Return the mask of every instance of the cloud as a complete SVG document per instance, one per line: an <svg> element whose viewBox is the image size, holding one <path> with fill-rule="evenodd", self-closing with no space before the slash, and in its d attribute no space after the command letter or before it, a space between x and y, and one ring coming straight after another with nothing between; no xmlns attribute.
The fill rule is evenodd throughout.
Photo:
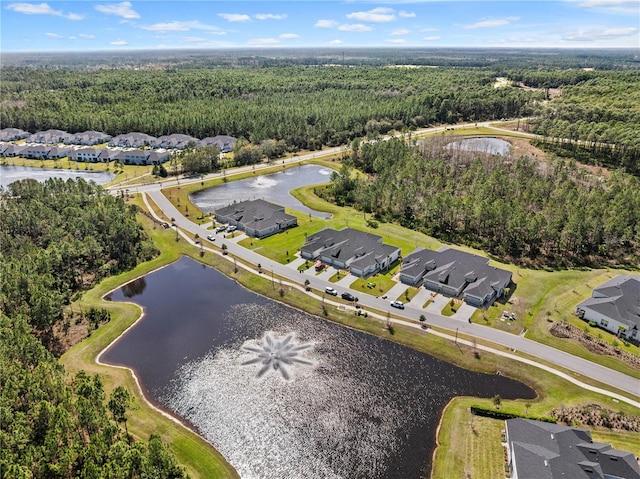
<svg viewBox="0 0 640 479"><path fill-rule="evenodd" d="M287 14L255 14L254 17L259 20L279 20L287 18Z"/></svg>
<svg viewBox="0 0 640 479"><path fill-rule="evenodd" d="M430 32L434 32L439 30L436 28L424 28L420 30L420 32L425 33Z"/></svg>
<svg viewBox="0 0 640 479"><path fill-rule="evenodd" d="M299 35L294 33L286 33L279 35L279 37L277 38L284 39L294 39L299 38Z"/></svg>
<svg viewBox="0 0 640 479"><path fill-rule="evenodd" d="M363 22L374 23L382 23L391 22L395 20L394 10L389 8L379 7L368 11L354 12L346 15L347 18Z"/></svg>
<svg viewBox="0 0 640 479"><path fill-rule="evenodd" d="M276 45L280 43L281 42L277 39L273 38L263 38L259 39L255 39L249 40L248 44L255 46L265 46Z"/></svg>
<svg viewBox="0 0 640 479"><path fill-rule="evenodd" d="M95 5L95 9L100 12L109 15L114 15L122 17L126 19L137 19L141 17L137 12L132 9L132 4L127 1L119 3L104 5Z"/></svg>
<svg viewBox="0 0 640 479"><path fill-rule="evenodd" d="M79 33L81 34L78 34L79 37L87 39L91 39L95 38L95 35L91 34Z"/></svg>
<svg viewBox="0 0 640 479"><path fill-rule="evenodd" d="M412 18L416 17L416 14L413 12L399 11L401 12L398 12L399 17L404 18Z"/></svg>
<svg viewBox="0 0 640 479"><path fill-rule="evenodd" d="M329 44L332 45L339 45L343 43L343 41L338 39L336 39L329 41Z"/></svg>
<svg viewBox="0 0 640 479"><path fill-rule="evenodd" d="M338 27L338 30L342 31L353 32L366 32L371 31L374 29L372 27L367 25L361 24L343 24Z"/></svg>
<svg viewBox="0 0 640 479"><path fill-rule="evenodd" d="M229 22L247 22L252 20L249 16L250 15L242 14L234 14L224 13L220 13L217 15Z"/></svg>
<svg viewBox="0 0 640 479"><path fill-rule="evenodd" d="M128 42L124 40L120 39L115 41L110 42L110 45L117 46L123 46L128 44Z"/></svg>
<svg viewBox="0 0 640 479"><path fill-rule="evenodd" d="M386 42L396 44L403 44L407 41L404 39L394 38L396 39L387 39Z"/></svg>
<svg viewBox="0 0 640 479"><path fill-rule="evenodd" d="M631 36L638 33L639 29L635 27L619 27L617 28L596 28L581 30L576 30L567 32L562 35L562 39L568 41L590 42L600 40L607 40Z"/></svg>
<svg viewBox="0 0 640 479"><path fill-rule="evenodd" d="M521 18L517 17L505 17L507 18L488 20L480 21L473 24L465 25L464 28L467 29L490 28L501 26L509 24L514 21L517 21Z"/></svg>
<svg viewBox="0 0 640 479"><path fill-rule="evenodd" d="M406 35L410 33L410 31L406 29L398 29L391 32L391 35L396 36Z"/></svg>
<svg viewBox="0 0 640 479"><path fill-rule="evenodd" d="M7 5L6 9L29 15L43 14L63 17L72 20L81 20L84 18L82 15L73 13L66 14L61 11L52 9L47 3L36 4L22 3L14 3Z"/></svg>
<svg viewBox="0 0 640 479"><path fill-rule="evenodd" d="M209 41L208 39L201 37L189 36L181 38L183 41L189 43L205 43Z"/></svg>
<svg viewBox="0 0 640 479"><path fill-rule="evenodd" d="M320 19L322 20L318 20L314 26L318 28L333 28L337 26L337 22L333 20L324 20Z"/></svg>
<svg viewBox="0 0 640 479"><path fill-rule="evenodd" d="M214 31L219 30L217 27L201 23L202 22L195 20L197 21L176 21L143 26L141 28L145 30L162 32L183 31L188 31L192 29L201 30Z"/></svg>
<svg viewBox="0 0 640 479"><path fill-rule="evenodd" d="M579 3L578 6L585 9L593 9L605 13L609 13L629 15L633 15L637 16L640 12L640 5L637 0L584 0Z"/></svg>
<svg viewBox="0 0 640 479"><path fill-rule="evenodd" d="M62 35L54 33L45 33L45 35L51 38L60 39L65 38Z"/></svg>
<svg viewBox="0 0 640 479"><path fill-rule="evenodd" d="M439 36L429 36L422 38L426 41L436 41L441 39L441 37Z"/></svg>

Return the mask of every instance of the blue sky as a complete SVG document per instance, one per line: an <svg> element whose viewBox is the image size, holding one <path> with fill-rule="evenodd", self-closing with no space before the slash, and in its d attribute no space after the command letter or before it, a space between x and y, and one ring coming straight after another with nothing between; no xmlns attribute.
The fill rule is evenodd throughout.
<svg viewBox="0 0 640 479"><path fill-rule="evenodd" d="M191 48L350 47L426 47L633 48L640 50L640 0L582 0L518 1L394 0L385 2L324 0L270 1L154 1L150 0L115 2L100 1L32 2L0 0L1 50L5 52L28 51L79 51L168 48Z"/></svg>

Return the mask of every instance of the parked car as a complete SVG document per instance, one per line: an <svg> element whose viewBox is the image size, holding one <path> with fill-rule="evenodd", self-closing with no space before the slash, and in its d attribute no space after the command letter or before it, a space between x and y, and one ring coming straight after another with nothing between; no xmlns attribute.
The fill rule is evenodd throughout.
<svg viewBox="0 0 640 479"><path fill-rule="evenodd" d="M392 301L390 304L392 307L400 309L404 309L404 303L396 300L397 301Z"/></svg>
<svg viewBox="0 0 640 479"><path fill-rule="evenodd" d="M208 240L213 242L216 239L215 236L211 235L208 235L207 238Z"/></svg>
<svg viewBox="0 0 640 479"><path fill-rule="evenodd" d="M215 232L218 233L225 231L227 229L227 225L219 225L219 226L215 228Z"/></svg>
<svg viewBox="0 0 640 479"><path fill-rule="evenodd" d="M330 287L326 287L325 289L325 293L326 293L333 296L337 296L338 292L334 288Z"/></svg>
<svg viewBox="0 0 640 479"><path fill-rule="evenodd" d="M348 292L345 292L341 294L342 299L344 299L348 301L354 301L355 299L355 298L352 294Z"/></svg>
<svg viewBox="0 0 640 479"><path fill-rule="evenodd" d="M228 226L226 229L227 232L234 232L237 228L238 227L231 225L233 226Z"/></svg>

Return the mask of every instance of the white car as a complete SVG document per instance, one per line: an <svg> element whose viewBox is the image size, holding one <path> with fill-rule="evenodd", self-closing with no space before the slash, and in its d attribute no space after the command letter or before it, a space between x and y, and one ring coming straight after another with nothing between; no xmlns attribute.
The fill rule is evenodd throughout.
<svg viewBox="0 0 640 479"><path fill-rule="evenodd" d="M337 296L338 292L334 288L330 287L326 287L325 290L326 293L333 296Z"/></svg>
<svg viewBox="0 0 640 479"><path fill-rule="evenodd" d="M404 309L404 303L400 302L402 301L392 301L390 304L392 307L400 309Z"/></svg>
<svg viewBox="0 0 640 479"><path fill-rule="evenodd" d="M216 237L215 239L215 236L211 235L208 235L207 238L207 240L212 241L212 242L215 241Z"/></svg>

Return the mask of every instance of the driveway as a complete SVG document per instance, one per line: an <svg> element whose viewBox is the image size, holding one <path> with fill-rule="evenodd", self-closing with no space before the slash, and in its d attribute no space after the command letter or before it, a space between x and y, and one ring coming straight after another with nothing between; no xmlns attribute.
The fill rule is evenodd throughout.
<svg viewBox="0 0 640 479"><path fill-rule="evenodd" d="M413 307L422 308L425 303L430 299L433 292L423 287L421 287L419 291L412 299L409 304Z"/></svg>
<svg viewBox="0 0 640 479"><path fill-rule="evenodd" d="M438 293L434 298L432 303L427 306L426 311L432 313L436 314L440 314L442 310L450 300L451 298Z"/></svg>
<svg viewBox="0 0 640 479"><path fill-rule="evenodd" d="M355 282L358 278L358 277L354 275L349 273L341 279L340 280L336 282L336 284L346 288L349 288L351 284Z"/></svg>
<svg viewBox="0 0 640 479"><path fill-rule="evenodd" d="M407 289L408 285L402 283L398 283L385 293L385 295L389 301L393 301L397 299L403 302L407 302L403 294Z"/></svg>
<svg viewBox="0 0 640 479"><path fill-rule="evenodd" d="M314 275L316 278L322 280L327 281L338 271L331 267L327 266L324 271L316 275Z"/></svg>
<svg viewBox="0 0 640 479"><path fill-rule="evenodd" d="M477 308L470 305L464 302L463 302L457 311L451 318L461 320L468 322L470 322L470 318L477 309Z"/></svg>
<svg viewBox="0 0 640 479"><path fill-rule="evenodd" d="M304 264L306 260L303 258L299 257L287 264L288 267L292 269L297 270L299 266L303 265Z"/></svg>

